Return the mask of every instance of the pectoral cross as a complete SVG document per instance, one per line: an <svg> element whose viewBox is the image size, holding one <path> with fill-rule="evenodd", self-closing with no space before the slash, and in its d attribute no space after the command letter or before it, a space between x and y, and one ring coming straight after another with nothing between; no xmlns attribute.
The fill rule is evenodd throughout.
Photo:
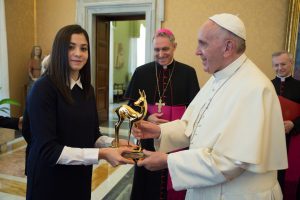
<svg viewBox="0 0 300 200"><path fill-rule="evenodd" d="M154 104L158 106L158 113L161 113L161 110L162 106L165 106L165 103L162 102L161 98L160 98L158 103L156 103Z"/></svg>

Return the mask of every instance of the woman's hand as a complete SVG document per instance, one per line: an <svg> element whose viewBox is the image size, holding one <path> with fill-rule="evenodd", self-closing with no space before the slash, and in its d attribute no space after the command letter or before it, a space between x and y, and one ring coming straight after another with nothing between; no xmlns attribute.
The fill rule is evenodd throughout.
<svg viewBox="0 0 300 200"><path fill-rule="evenodd" d="M99 161L100 159L104 159L108 162L114 167L115 167L122 164L135 164L133 160L131 159L127 159L122 156L123 153L130 153L132 150L133 149L128 147L122 146L124 147L114 148L100 148L98 157Z"/></svg>
<svg viewBox="0 0 300 200"><path fill-rule="evenodd" d="M119 139L119 145L120 147L123 146L132 147L136 147L136 145L130 141L129 142L129 146L128 145L128 140L123 139Z"/></svg>

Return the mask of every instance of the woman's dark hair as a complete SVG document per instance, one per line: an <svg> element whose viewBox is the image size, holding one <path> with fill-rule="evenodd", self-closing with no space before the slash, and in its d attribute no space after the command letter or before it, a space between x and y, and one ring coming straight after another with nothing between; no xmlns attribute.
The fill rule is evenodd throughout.
<svg viewBox="0 0 300 200"><path fill-rule="evenodd" d="M68 53L72 34L83 34L87 40L88 46L88 58L86 63L79 73L80 75L80 79L82 83L85 94L87 98L91 95L92 89L91 84L90 49L89 38L87 33L81 26L77 25L69 25L60 29L57 33L54 40L51 53L49 65L47 71L45 72L50 78L68 103L72 104L73 100L71 95L70 84L70 68L68 58Z"/></svg>

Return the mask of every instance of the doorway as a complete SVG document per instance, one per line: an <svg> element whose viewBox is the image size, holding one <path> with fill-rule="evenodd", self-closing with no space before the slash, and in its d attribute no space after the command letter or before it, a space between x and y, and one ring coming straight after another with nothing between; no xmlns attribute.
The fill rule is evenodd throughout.
<svg viewBox="0 0 300 200"><path fill-rule="evenodd" d="M109 110L109 103L113 97L112 90L110 91L109 80L112 80L112 74L108 71L112 69L112 59L109 51L113 49L113 45L105 48L109 50L106 58L108 59L110 64L104 73L98 74L104 76L102 80L106 80L103 83L96 86L96 66L97 68L96 59L97 56L96 51L96 45L97 47L96 36L97 31L96 29L97 19L99 16L106 17L115 17L134 16L141 15L145 16L145 39L145 62L149 62L153 60L152 37L156 29L160 28L163 20L164 22L164 0L140 0L136 1L120 0L116 1L98 0L77 0L77 5L76 22L86 29L90 37L91 71L92 75L91 78L92 84L95 88L95 92L97 93L97 88L105 94L103 99L98 99L97 105L101 105L98 107L99 119L102 121L106 121L111 113ZM111 34L110 28L113 27L106 21L106 27L109 32L106 32L107 36ZM107 42L104 46L109 44ZM110 21L112 20L108 19L106 20Z"/></svg>
<svg viewBox="0 0 300 200"><path fill-rule="evenodd" d="M145 63L145 45L146 41L145 32L145 14L128 14L124 15L96 15L96 58L95 81L95 88L97 108L98 116L100 123L113 120L113 114L112 110L120 104L127 104L124 101L123 96L133 73L136 67Z"/></svg>

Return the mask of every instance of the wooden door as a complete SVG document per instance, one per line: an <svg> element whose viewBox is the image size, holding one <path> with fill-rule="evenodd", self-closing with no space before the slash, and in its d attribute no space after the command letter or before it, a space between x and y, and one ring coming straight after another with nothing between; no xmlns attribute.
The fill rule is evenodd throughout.
<svg viewBox="0 0 300 200"><path fill-rule="evenodd" d="M110 25L109 21L104 17L97 17L96 24L96 73L95 86L96 98L98 117L100 122L106 121L108 120L109 102L109 35Z"/></svg>

